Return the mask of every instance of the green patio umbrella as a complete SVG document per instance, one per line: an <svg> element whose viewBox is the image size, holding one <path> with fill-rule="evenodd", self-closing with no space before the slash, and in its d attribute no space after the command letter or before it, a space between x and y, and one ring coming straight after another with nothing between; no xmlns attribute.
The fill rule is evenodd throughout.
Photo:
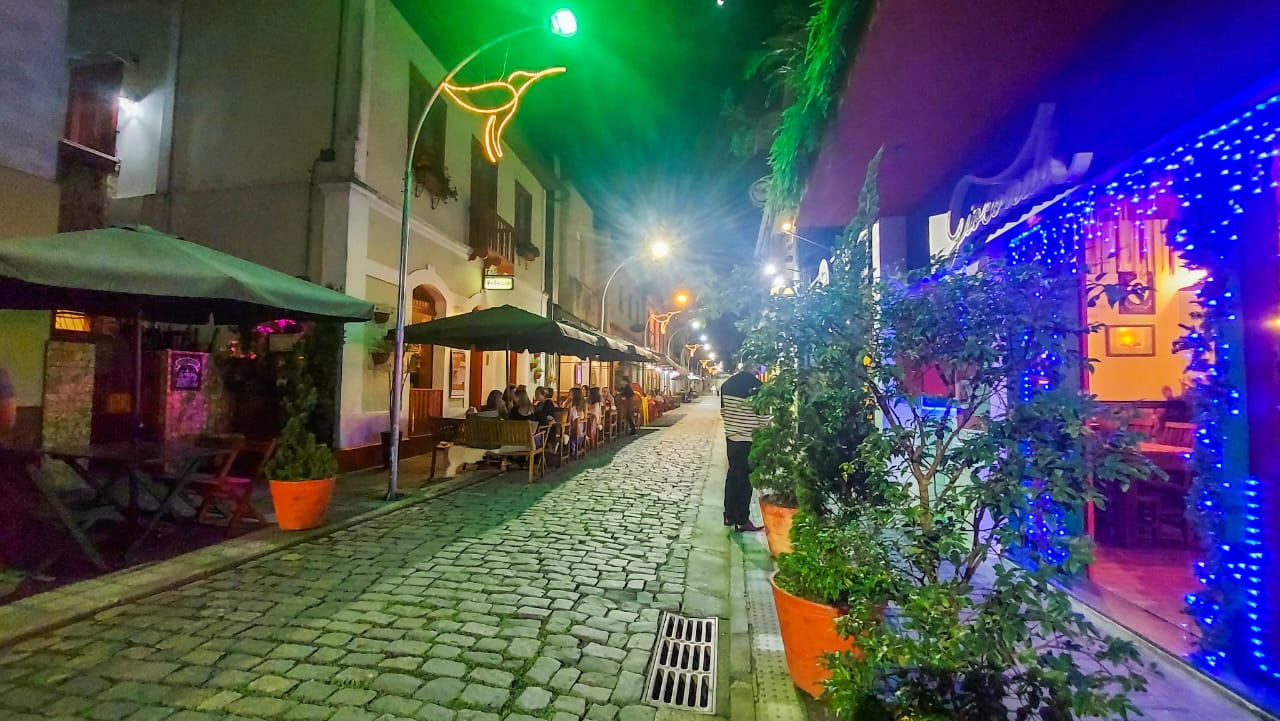
<svg viewBox="0 0 1280 721"><path fill-rule="evenodd" d="M44 236L0 240L0 307L14 309L58 309L121 317L141 316L149 321L191 323L239 324L283 317L363 321L372 318L373 308L370 303L237 257L142 226L92 230Z"/></svg>
<svg viewBox="0 0 1280 721"><path fill-rule="evenodd" d="M404 332L405 343L412 343L494 351L499 350L555 353L585 357L599 356L609 351L595 334L530 312L510 305L496 307L406 326Z"/></svg>
<svg viewBox="0 0 1280 721"><path fill-rule="evenodd" d="M67 310L139 320L135 340L134 428L140 428L141 370L141 323L145 320L153 322L239 324L282 318L363 321L373 318L372 304L266 267L143 226L111 228L0 240L0 309Z"/></svg>

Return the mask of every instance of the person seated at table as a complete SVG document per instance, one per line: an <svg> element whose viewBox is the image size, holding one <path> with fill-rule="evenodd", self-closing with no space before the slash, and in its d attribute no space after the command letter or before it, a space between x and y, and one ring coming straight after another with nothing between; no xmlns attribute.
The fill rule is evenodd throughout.
<svg viewBox="0 0 1280 721"><path fill-rule="evenodd" d="M607 385L600 387L601 400L603 409L607 411L613 409L615 406L612 391Z"/></svg>
<svg viewBox="0 0 1280 721"><path fill-rule="evenodd" d="M576 386L570 389L570 393L567 404L568 414L568 420L572 429L572 423L580 419L586 419L588 414L588 410L586 398L581 388ZM571 438L573 445L572 450L575 452L581 450L583 437ZM584 422L584 429L587 427Z"/></svg>
<svg viewBox="0 0 1280 721"><path fill-rule="evenodd" d="M495 389L489 393L485 404L478 412L472 411L467 415L473 415L484 418L507 418L507 410L506 405L503 400L503 392Z"/></svg>
<svg viewBox="0 0 1280 721"><path fill-rule="evenodd" d="M554 403L551 399L551 389L540 386L536 387L533 401L536 419L540 425L544 425L549 424L554 421L556 407Z"/></svg>
<svg viewBox="0 0 1280 721"><path fill-rule="evenodd" d="M597 441L598 430L604 421L604 413L603 398L600 387L591 387L588 392L587 401L587 412L591 419L589 426L589 436L593 444Z"/></svg>
<svg viewBox="0 0 1280 721"><path fill-rule="evenodd" d="M1192 412L1189 403L1180 396L1175 396L1171 387L1167 385L1162 387L1161 392L1164 399L1164 405L1156 412L1156 428L1157 434L1165 428L1166 424L1172 422L1183 423L1192 422Z"/></svg>
<svg viewBox="0 0 1280 721"><path fill-rule="evenodd" d="M526 390L517 389L514 394L514 404L507 414L510 420L536 421L536 410Z"/></svg>

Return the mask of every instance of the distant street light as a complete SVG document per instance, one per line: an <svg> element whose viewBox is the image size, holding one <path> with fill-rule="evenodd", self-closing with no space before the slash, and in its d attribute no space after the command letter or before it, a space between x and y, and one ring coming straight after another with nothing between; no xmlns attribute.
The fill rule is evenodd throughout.
<svg viewBox="0 0 1280 721"><path fill-rule="evenodd" d="M701 321L696 319L695 319L690 322L690 329L697 330L701 328Z"/></svg>
<svg viewBox="0 0 1280 721"><path fill-rule="evenodd" d="M607 332L606 314L607 308L607 293L614 278L626 265L644 256L644 251L631 256L622 261L611 273L601 294L600 332ZM654 259L662 259L670 253L671 247L667 241L660 239L653 242L647 250L649 255Z"/></svg>
<svg viewBox="0 0 1280 721"><path fill-rule="evenodd" d="M545 29L558 37L570 37L577 33L577 19L569 9L563 8L554 12L548 20L509 32L482 45L457 64L436 86L418 118L407 152L403 179L399 266L398 270L397 307L390 418L390 449L389 460L391 469L386 496L387 501L399 498L398 486L401 398L403 391L404 338L409 231L413 182L413 162L417 145L429 114L440 95L460 71L483 52L521 35Z"/></svg>
<svg viewBox="0 0 1280 721"><path fill-rule="evenodd" d="M705 343L708 339L707 335L703 333L700 337L700 341L701 341Z"/></svg>
<svg viewBox="0 0 1280 721"><path fill-rule="evenodd" d="M763 275L769 276L776 275L778 271L777 266L773 263L768 263L763 266Z"/></svg>

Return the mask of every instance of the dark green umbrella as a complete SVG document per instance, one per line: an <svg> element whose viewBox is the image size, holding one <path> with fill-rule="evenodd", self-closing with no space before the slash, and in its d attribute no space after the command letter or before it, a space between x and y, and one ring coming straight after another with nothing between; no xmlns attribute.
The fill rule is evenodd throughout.
<svg viewBox="0 0 1280 721"><path fill-rule="evenodd" d="M141 368L141 321L233 324L259 322L283 317L361 322L373 318L373 304L245 260L141 226L81 231L44 236L0 240L0 308L39 310L54 309L138 319L135 337L134 431L140 430Z"/></svg>
<svg viewBox="0 0 1280 721"><path fill-rule="evenodd" d="M59 309L122 317L140 316L150 321L192 323L239 324L283 317L363 321L373 318L372 304L266 267L141 226L83 231L46 236L0 240L0 307L16 309Z"/></svg>
<svg viewBox="0 0 1280 721"><path fill-rule="evenodd" d="M510 305L496 307L406 326L404 330L405 343L412 343L494 351L499 350L556 353L587 358L605 354L610 350L600 343L597 335Z"/></svg>

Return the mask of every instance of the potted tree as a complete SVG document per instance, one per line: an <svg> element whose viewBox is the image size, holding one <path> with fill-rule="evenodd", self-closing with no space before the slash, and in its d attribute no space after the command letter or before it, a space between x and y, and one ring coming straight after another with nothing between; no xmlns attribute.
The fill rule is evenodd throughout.
<svg viewBox="0 0 1280 721"><path fill-rule="evenodd" d="M882 577L868 572L876 558L860 558L859 544L851 542L853 510L872 500L865 473L855 461L858 450L874 430L868 387L859 376L874 333L868 314L856 312L866 304L871 277L870 232L876 213L875 181L878 156L869 167L858 214L837 240L830 261L830 282L771 297L769 311L748 335L747 354L767 358L773 375L757 395L756 410L772 414L773 422L753 438L754 483L775 490L761 503L771 547L778 558L778 572L773 579L773 591L790 673L796 685L816 698L830 675L823 662L829 654L854 652L854 644L837 632L837 619L845 615L861 582ZM792 505L795 521L765 505L780 496ZM774 524L781 520L783 528L769 528L772 514Z"/></svg>
<svg viewBox="0 0 1280 721"><path fill-rule="evenodd" d="M287 418L274 454L267 462L264 471L268 478L278 525L285 530L302 530L317 527L323 523L335 484L337 465L334 455L329 447L318 442L308 425L317 403L317 392L309 374L305 372L302 358L294 357L290 397L285 402Z"/></svg>
<svg viewBox="0 0 1280 721"><path fill-rule="evenodd" d="M1103 504L1096 484L1127 482L1152 471L1133 449L1137 438L1120 424L1091 424L1103 411L1079 386L1079 369L1089 367L1078 340L1091 329L1076 321L1082 284L1068 266L1006 265L993 261L960 270L937 258L928 269L874 285L869 303L852 311L872 317L877 330L857 373L874 400L881 426L864 440L848 464L864 475L869 501L852 504L861 575L839 624L844 635L857 639L857 651L830 656L830 699L839 718L1046 719L1122 715L1134 709L1126 694L1145 686L1135 647L1108 636L1074 611L1059 583L1079 573L1091 559L1091 545L1079 523L1086 503ZM915 380L922 368L942 379L933 391Z"/></svg>

